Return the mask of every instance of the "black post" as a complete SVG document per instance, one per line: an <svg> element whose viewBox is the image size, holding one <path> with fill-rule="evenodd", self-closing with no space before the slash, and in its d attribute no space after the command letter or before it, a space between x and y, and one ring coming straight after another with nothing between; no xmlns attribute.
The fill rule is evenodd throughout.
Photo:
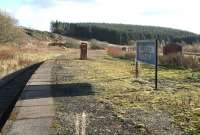
<svg viewBox="0 0 200 135"><path fill-rule="evenodd" d="M138 55L138 45L136 45L136 52L135 65L135 78L137 79L139 76L138 61L137 59Z"/></svg>
<svg viewBox="0 0 200 135"><path fill-rule="evenodd" d="M135 78L138 78L139 76L139 70L138 66L139 66L137 59L136 58L135 67Z"/></svg>
<svg viewBox="0 0 200 135"><path fill-rule="evenodd" d="M157 87L158 77L158 40L156 40L156 49L155 47L156 51L155 49L156 53L156 57L155 70L155 90L157 90L158 85Z"/></svg>

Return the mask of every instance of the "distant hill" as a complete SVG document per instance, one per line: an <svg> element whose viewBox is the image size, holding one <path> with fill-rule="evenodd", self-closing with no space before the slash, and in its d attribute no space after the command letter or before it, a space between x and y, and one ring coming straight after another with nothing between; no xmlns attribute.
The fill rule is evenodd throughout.
<svg viewBox="0 0 200 135"><path fill-rule="evenodd" d="M64 35L87 40L89 39L93 39L93 38L101 41L105 41L116 44L127 44L132 40L137 40L154 39L158 39L162 40L171 41L177 37L184 37L197 36L196 34L191 32L180 30L169 28L151 26L131 25L122 24L118 24L98 23L68 23L56 21L55 22L51 22L51 32L56 33Z"/></svg>

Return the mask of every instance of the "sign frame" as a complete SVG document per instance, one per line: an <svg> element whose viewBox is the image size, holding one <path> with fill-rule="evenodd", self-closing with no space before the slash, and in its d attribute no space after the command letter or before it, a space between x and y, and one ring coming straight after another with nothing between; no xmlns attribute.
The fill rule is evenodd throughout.
<svg viewBox="0 0 200 135"><path fill-rule="evenodd" d="M155 66L155 90L159 89L158 88L158 41L157 39L155 40L141 40L137 42L136 55L136 62L135 66L136 74L136 79L138 76L138 62L143 62L141 63L149 64ZM151 56L151 58L148 57Z"/></svg>

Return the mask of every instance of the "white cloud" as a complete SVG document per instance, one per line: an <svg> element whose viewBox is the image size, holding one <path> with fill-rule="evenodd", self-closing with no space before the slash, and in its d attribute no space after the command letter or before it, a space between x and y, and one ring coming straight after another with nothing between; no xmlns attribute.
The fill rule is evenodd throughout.
<svg viewBox="0 0 200 135"><path fill-rule="evenodd" d="M26 4L41 8L46 8L54 5L55 4L55 0L24 0L23 3L24 4Z"/></svg>
<svg viewBox="0 0 200 135"><path fill-rule="evenodd" d="M14 15L19 21L20 25L28 26L36 29L45 30L49 30L49 25L51 20L57 20L71 22L104 22L136 24L160 26L170 27L192 31L200 34L200 20L198 17L199 12L198 10L198 6L200 3L198 0L162 0L100 0L50 0L51 6L36 6L32 3L25 3L18 8ZM44 5L37 0L34 1L43 5Z"/></svg>

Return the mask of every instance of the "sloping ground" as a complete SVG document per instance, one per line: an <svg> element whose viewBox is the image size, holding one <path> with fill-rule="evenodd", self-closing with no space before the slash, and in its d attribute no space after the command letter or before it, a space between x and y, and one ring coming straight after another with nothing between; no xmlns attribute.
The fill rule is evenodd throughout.
<svg viewBox="0 0 200 135"><path fill-rule="evenodd" d="M81 41L83 41L83 40L80 39L67 36L65 36L58 34L45 31L34 30L32 29L24 28L25 36L24 40L24 44L30 46L34 47L35 46L42 46L40 47L49 46L57 46L69 48L79 48ZM124 44L123 46L118 44L112 44L107 42L99 41L95 39L91 39L93 40L84 41L85 42L87 42L89 46L92 44L97 44L98 46L105 47L124 47ZM132 44L134 44L133 42Z"/></svg>
<svg viewBox="0 0 200 135"><path fill-rule="evenodd" d="M79 47L80 43L80 41L79 40L68 37L66 37L48 32L46 32L35 30L24 28L20 28L23 29L23 38L20 38L20 43L14 41L14 42L0 43L0 78L8 74L18 70L29 65L49 59L50 59L59 55L64 54L68 51L67 47L63 46L51 46L52 43L57 43L62 45L66 45L71 44L69 48Z"/></svg>
<svg viewBox="0 0 200 135"><path fill-rule="evenodd" d="M64 36L57 34L45 31L33 30L34 29L23 28L24 30L25 36L23 42L24 45L33 46L47 46L51 43L58 43L67 44L65 45L71 44L71 47L79 45L80 40L75 39L70 37Z"/></svg>
<svg viewBox="0 0 200 135"><path fill-rule="evenodd" d="M198 95L199 84L195 83L186 85L183 85L184 76L181 78L180 73L189 74L189 72L184 70L170 70L162 69L160 74L161 78L159 82L159 91L153 91L153 69L146 67L145 73L141 76L142 80L134 80L133 77L131 63L128 61L121 61L102 54L101 57L93 57L86 61L81 61L77 59L79 57L72 58L72 55L69 56L63 57L57 60L57 64L53 70L53 74L55 82L53 89L53 93L56 105L57 105L56 116L55 120L52 126L57 129L57 134L86 135L92 134L99 135L111 135L115 134L132 135L136 134L140 135L144 134L153 135L155 134L160 135L170 135L172 134L181 135L184 131L189 133L198 134L198 126L196 123L198 119L198 115L193 115L190 121L184 121L188 117L187 113L193 114L193 111L189 108L198 108L197 99L190 101L197 106L191 106L187 108L180 102L188 102L178 98L186 98L189 96L194 96ZM196 95L185 93L186 88L197 92ZM94 52L89 52L96 54L95 50ZM178 77L180 81L176 81ZM180 91L180 83L182 87Z"/></svg>

